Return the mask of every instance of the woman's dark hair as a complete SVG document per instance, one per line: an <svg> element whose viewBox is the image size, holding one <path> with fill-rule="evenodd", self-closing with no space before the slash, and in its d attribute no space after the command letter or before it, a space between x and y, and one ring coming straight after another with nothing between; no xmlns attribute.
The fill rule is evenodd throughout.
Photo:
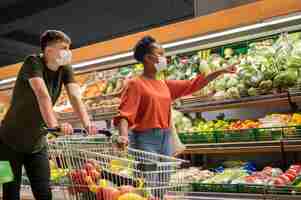
<svg viewBox="0 0 301 200"><path fill-rule="evenodd" d="M144 56L147 54L151 53L151 52L154 47L151 45L154 43L156 43L156 41L153 37L149 36L146 36L139 40L135 46L134 51L134 57L137 61L142 62L143 62Z"/></svg>
<svg viewBox="0 0 301 200"><path fill-rule="evenodd" d="M71 39L66 34L61 31L55 30L47 30L42 34L40 38L40 42L41 50L44 51L46 47L54 43L59 42L65 42L69 44L71 44Z"/></svg>

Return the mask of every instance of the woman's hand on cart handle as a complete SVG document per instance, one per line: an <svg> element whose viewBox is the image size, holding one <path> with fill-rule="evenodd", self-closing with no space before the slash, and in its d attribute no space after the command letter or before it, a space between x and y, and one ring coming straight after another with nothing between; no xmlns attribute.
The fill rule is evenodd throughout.
<svg viewBox="0 0 301 200"><path fill-rule="evenodd" d="M117 143L122 147L127 147L129 143L128 137L126 136L119 136L117 140Z"/></svg>

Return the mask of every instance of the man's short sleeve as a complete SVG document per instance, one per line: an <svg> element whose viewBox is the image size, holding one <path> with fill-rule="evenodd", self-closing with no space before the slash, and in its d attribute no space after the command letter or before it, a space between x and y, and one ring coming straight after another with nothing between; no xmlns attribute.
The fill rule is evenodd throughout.
<svg viewBox="0 0 301 200"><path fill-rule="evenodd" d="M76 82L75 79L74 72L71 66L69 65L67 66L63 66L63 83L66 85L70 83L74 83Z"/></svg>
<svg viewBox="0 0 301 200"><path fill-rule="evenodd" d="M30 56L26 58L22 66L21 73L22 71L21 75L24 80L28 80L28 79L36 77L40 77L43 78L43 66L41 62L38 57L34 56Z"/></svg>

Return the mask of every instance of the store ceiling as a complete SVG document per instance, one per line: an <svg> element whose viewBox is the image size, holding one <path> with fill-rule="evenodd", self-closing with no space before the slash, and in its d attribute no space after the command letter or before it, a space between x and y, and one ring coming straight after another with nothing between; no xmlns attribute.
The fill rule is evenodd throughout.
<svg viewBox="0 0 301 200"><path fill-rule="evenodd" d="M170 23L186 19L191 18L195 15L199 16L204 15L220 10L256 1L257 0L152 0L145 1L141 0L74 0L0 0L0 67L22 61L26 55L39 52L39 35L44 31L48 29L57 29L62 30L68 34L72 39L73 43L73 48L78 48L87 45L106 40L151 28Z"/></svg>
<svg viewBox="0 0 301 200"><path fill-rule="evenodd" d="M126 1L116 0L105 1L97 0L48 0L44 1L38 0L1 0L0 3L0 66L11 64L22 61L25 56L39 51L39 36L44 30L51 29L60 29L67 33L73 40L73 48L77 48L123 35L147 29L153 27L193 17L193 0L166 0L162 1L154 0L145 1L137 0Z"/></svg>

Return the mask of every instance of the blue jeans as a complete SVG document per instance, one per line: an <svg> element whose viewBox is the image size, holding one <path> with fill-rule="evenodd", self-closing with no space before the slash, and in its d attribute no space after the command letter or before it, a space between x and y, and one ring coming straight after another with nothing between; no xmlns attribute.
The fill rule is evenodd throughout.
<svg viewBox="0 0 301 200"><path fill-rule="evenodd" d="M129 133L129 144L130 148L136 149L144 151L163 155L168 156L172 155L171 133L170 129L149 129L142 132L133 131ZM146 170L146 171L142 173L145 180L145 187L153 187L166 186L170 179L170 172L169 174L170 166L166 165L158 167L155 171L150 171ZM163 198L161 189L154 189L150 192L156 197ZM158 162L165 162L161 160Z"/></svg>
<svg viewBox="0 0 301 200"><path fill-rule="evenodd" d="M155 128L157 129L149 129L141 132L133 131L129 133L129 143L130 147L134 149L138 149L143 151L166 155L167 156L171 156L172 154L171 139L171 133L170 129L159 129Z"/></svg>

